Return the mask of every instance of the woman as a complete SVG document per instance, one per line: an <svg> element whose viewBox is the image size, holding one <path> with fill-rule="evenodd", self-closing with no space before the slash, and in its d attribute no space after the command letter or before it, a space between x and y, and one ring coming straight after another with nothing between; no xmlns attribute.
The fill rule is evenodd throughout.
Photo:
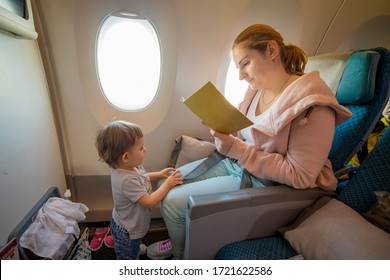
<svg viewBox="0 0 390 280"><path fill-rule="evenodd" d="M239 132L236 136L223 134L211 130L218 151L228 157L199 178L198 181L186 184L169 192L163 201L161 210L172 241L173 253L177 259L182 258L185 238L185 215L187 207L187 199L190 195L231 191L239 189L242 173L245 168L252 174L252 187L264 187L269 181L288 185L296 189L319 188L326 190L335 190L337 182L328 156L332 143L335 126L351 117L351 112L338 103L332 91L320 77L318 71L303 74L307 59L305 53L297 46L284 44L282 36L270 26L259 24L248 27L237 36L232 48L233 58L239 70L239 79L249 82L250 88L239 108L255 124ZM184 166L182 173L187 173L188 166Z"/></svg>

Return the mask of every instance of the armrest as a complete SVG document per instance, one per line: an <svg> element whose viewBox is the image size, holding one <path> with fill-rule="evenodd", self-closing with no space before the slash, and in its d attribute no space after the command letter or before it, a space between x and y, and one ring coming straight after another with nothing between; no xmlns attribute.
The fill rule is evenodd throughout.
<svg viewBox="0 0 390 280"><path fill-rule="evenodd" d="M188 200L188 208L186 220L186 240L184 256L185 259L213 259L218 251L224 246L231 243L248 239L252 239L270 236L274 234L280 227L290 225L301 212L304 209L309 206L320 197L326 195L334 195L334 193L316 189L297 190L287 186L271 186L263 188L254 188L241 190L232 192L190 196Z"/></svg>

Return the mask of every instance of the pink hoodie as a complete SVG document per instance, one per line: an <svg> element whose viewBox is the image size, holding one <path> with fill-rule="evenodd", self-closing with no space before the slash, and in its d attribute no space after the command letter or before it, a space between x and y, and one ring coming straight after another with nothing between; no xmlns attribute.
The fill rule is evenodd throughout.
<svg viewBox="0 0 390 280"><path fill-rule="evenodd" d="M337 181L333 173L331 163L328 159L329 152L332 144L335 126L343 122L353 115L350 111L338 103L332 91L320 77L318 71L314 71L302 76L287 87L275 103L266 111L262 114L259 122L253 125L251 130L255 145L254 147L237 138L226 156L236 158L253 176L289 185L297 189L313 188L319 187L325 190L336 190ZM240 106L239 110L245 114L256 92L249 90Z"/></svg>

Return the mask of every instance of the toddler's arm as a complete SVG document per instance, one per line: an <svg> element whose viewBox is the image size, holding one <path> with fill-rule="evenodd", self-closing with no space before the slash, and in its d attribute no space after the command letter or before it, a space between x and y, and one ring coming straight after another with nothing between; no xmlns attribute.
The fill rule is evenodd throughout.
<svg viewBox="0 0 390 280"><path fill-rule="evenodd" d="M152 208L154 207L163 199L170 189L179 184L183 184L183 179L181 173L177 170L175 170L165 181L157 190L150 194L146 193L137 201L141 205L146 208Z"/></svg>

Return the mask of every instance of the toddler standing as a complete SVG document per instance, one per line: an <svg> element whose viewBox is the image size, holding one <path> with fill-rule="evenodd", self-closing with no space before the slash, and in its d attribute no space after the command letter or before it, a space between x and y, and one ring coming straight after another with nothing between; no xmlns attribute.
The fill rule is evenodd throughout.
<svg viewBox="0 0 390 280"><path fill-rule="evenodd" d="M147 173L142 165L147 150L144 145L142 130L138 125L123 121L113 121L108 124L98 132L96 139L96 146L100 159L109 165L111 169L111 182L114 205L110 226L114 240L114 249L118 259L123 260L131 260L138 259L142 240L149 228L151 217L151 209L157 205L173 187L183 183L182 175L173 168L166 168L160 171ZM151 182L160 178L166 178L165 182L154 192L152 190Z"/></svg>

